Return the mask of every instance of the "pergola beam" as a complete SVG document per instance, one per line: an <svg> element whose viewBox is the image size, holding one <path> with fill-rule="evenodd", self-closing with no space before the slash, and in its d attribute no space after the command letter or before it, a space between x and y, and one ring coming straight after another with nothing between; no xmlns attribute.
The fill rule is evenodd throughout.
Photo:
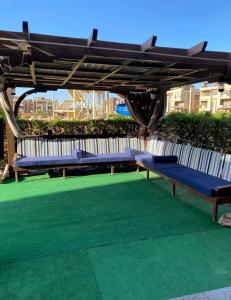
<svg viewBox="0 0 231 300"><path fill-rule="evenodd" d="M27 21L23 21L22 24L22 30L25 36L26 40L30 41L28 40L30 40L30 36L29 25Z"/></svg>
<svg viewBox="0 0 231 300"><path fill-rule="evenodd" d="M144 42L141 46L141 51L144 52L148 51L155 47L157 39L157 36L151 36L149 39Z"/></svg>
<svg viewBox="0 0 231 300"><path fill-rule="evenodd" d="M208 43L207 41L204 41L188 49L188 56L192 57L197 55L205 51L206 48Z"/></svg>
<svg viewBox="0 0 231 300"><path fill-rule="evenodd" d="M89 37L87 42L87 46L92 46L97 40L98 33L98 29L93 29Z"/></svg>
<svg viewBox="0 0 231 300"><path fill-rule="evenodd" d="M230 53L206 51L207 42L202 42L188 49L160 47L156 46L157 36L152 36L141 45L103 41L98 40L98 29L93 29L88 39L63 37L38 34L29 32L28 22L23 22L23 32L16 32L0 31L0 56L9 57L1 63L0 76L5 79L6 87L29 87L85 89L120 90L134 91L143 90L148 86L158 87L163 85L172 87L193 82L199 82L216 78L224 78L224 82L231 82L231 60Z"/></svg>

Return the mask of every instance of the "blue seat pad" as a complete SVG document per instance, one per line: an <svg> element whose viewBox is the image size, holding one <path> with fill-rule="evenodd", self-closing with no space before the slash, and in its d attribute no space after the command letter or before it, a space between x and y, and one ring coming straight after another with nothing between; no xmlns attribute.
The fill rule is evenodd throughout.
<svg viewBox="0 0 231 300"><path fill-rule="evenodd" d="M179 164L173 163L154 163L150 160L145 160L145 166L166 176L188 186L197 191L210 197L216 196L215 188L220 187L226 187L223 195L222 190L219 192L219 196L227 196L227 194L231 195L231 182L221 179L211 175L207 174L201 172ZM227 187L227 185L230 185L230 189Z"/></svg>
<svg viewBox="0 0 231 300"><path fill-rule="evenodd" d="M153 161L152 160L154 156L152 153L145 151L137 151L135 156L135 160L140 163L143 163L143 161L149 160Z"/></svg>
<svg viewBox="0 0 231 300"><path fill-rule="evenodd" d="M29 157L17 158L14 163L14 166L19 167L29 167L38 166L63 165L74 164L79 162L79 159L71 155L64 155L62 156L57 156L37 157Z"/></svg>
<svg viewBox="0 0 231 300"><path fill-rule="evenodd" d="M115 153L113 154L105 154L91 155L87 155L82 158L80 158L80 164L97 163L115 162L134 161L135 161L135 157L126 153Z"/></svg>

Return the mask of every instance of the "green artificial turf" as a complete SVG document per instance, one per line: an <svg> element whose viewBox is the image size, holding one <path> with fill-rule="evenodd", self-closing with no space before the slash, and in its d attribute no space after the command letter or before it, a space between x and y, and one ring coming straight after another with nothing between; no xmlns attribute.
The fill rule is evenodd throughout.
<svg viewBox="0 0 231 300"><path fill-rule="evenodd" d="M212 223L210 214L211 206L204 201L183 190L179 190L176 197L171 197L169 184L153 175L151 181L145 181L143 172L112 175L108 174L66 178L49 178L45 175L28 177L19 183L9 182L0 186L0 299L68 299L164 299L231 285L231 272L227 269L231 262L230 256L230 230Z"/></svg>

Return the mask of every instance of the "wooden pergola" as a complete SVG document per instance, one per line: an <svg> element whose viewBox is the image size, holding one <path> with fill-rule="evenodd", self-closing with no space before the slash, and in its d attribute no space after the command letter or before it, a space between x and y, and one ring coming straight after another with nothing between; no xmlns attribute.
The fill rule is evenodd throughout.
<svg viewBox="0 0 231 300"><path fill-rule="evenodd" d="M160 47L156 46L157 37L153 36L140 45L104 41L98 40L98 30L94 28L88 39L54 36L30 33L27 21L23 23L22 32L0 31L0 75L2 87L7 88L23 87L34 88L38 90L75 89L107 90L116 93L124 93L133 91L144 92L157 87L167 89L178 86L196 83L204 81L213 82L218 81L231 83L231 54L227 52L206 51L207 42L202 42L188 49Z"/></svg>
<svg viewBox="0 0 231 300"><path fill-rule="evenodd" d="M98 40L98 29L93 29L88 39L55 36L31 33L27 22L23 22L22 32L0 31L0 91L4 93L5 97L11 98L11 92L5 93L13 88L22 87L30 89L20 96L15 106L14 114L16 115L20 104L27 95L38 92L61 89L104 90L124 95L136 92L148 93L153 90L162 97L169 88L206 81L211 82L221 82L231 83L231 53L225 52L206 51L207 41L202 42L188 49L162 47L156 46L157 36L152 36L142 44L130 44ZM9 150L14 148L14 138L8 127L7 137ZM8 155L8 161L12 161L13 150ZM163 107L156 115L163 113Z"/></svg>

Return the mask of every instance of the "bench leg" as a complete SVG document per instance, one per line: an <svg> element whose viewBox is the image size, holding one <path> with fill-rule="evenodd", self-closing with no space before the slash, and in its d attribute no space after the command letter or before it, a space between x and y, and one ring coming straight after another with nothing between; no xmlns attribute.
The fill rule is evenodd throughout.
<svg viewBox="0 0 231 300"><path fill-rule="evenodd" d="M15 170L15 181L18 182L19 182L18 172L19 171Z"/></svg>
<svg viewBox="0 0 231 300"><path fill-rule="evenodd" d="M174 184L172 184L172 195L175 196L176 194L176 185Z"/></svg>
<svg viewBox="0 0 231 300"><path fill-rule="evenodd" d="M66 179L66 169L64 167L63 172L63 178Z"/></svg>
<svg viewBox="0 0 231 300"><path fill-rule="evenodd" d="M111 174L112 176L115 172L115 167L113 166L111 166Z"/></svg>
<svg viewBox="0 0 231 300"><path fill-rule="evenodd" d="M213 222L215 222L216 224L217 220L217 215L218 209L218 205L217 201L213 204L212 213L212 218Z"/></svg>
<svg viewBox="0 0 231 300"><path fill-rule="evenodd" d="M149 172L150 174L149 170L147 170L146 177L147 180L149 180L149 174L150 176Z"/></svg>

